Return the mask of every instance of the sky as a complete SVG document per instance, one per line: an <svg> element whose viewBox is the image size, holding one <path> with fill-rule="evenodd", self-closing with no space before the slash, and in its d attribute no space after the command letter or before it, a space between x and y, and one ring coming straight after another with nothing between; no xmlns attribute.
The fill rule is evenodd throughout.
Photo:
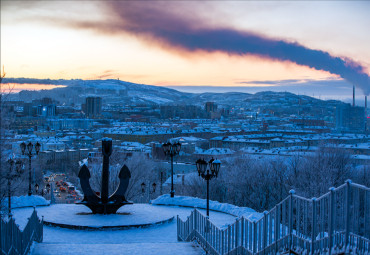
<svg viewBox="0 0 370 255"><path fill-rule="evenodd" d="M319 97L343 99L352 95L352 85L356 86L357 95L370 94L370 34L367 30L370 26L370 1L161 1L19 1L1 0L1 62L7 77L66 79L118 79L138 83L170 87L185 91L215 90L252 92L266 90L287 91Z"/></svg>

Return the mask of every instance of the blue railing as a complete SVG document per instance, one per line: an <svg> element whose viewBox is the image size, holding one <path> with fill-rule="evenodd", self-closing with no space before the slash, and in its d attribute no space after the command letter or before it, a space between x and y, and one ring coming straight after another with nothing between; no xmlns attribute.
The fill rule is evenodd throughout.
<svg viewBox="0 0 370 255"><path fill-rule="evenodd" d="M28 254L33 241L42 242L43 238L43 221L38 218L35 208L33 212L29 219L27 224L23 231L19 229L18 225L15 222L14 218L10 217L8 221L0 219L0 247L1 255L23 255Z"/></svg>
<svg viewBox="0 0 370 255"><path fill-rule="evenodd" d="M204 215L195 209L185 222L177 217L177 233L179 241L190 241L196 239L211 254L273 254L285 252L294 252L300 254L337 254L341 253L364 254L370 253L370 189L364 186L348 182L337 188L331 188L329 192L318 198L307 199L296 195L291 191L289 196L269 211L265 211L262 218L256 221L251 221L243 217L239 218L225 229L221 229L216 226Z"/></svg>

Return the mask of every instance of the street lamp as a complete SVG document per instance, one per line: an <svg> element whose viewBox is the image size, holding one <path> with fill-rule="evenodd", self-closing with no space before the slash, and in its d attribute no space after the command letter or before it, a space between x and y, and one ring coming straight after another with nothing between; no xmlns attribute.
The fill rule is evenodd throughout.
<svg viewBox="0 0 370 255"><path fill-rule="evenodd" d="M8 161L10 167L7 175L8 187L8 215L10 218L11 214L11 181L13 178L20 177L23 172L22 162L18 160L16 162L13 158L9 158ZM15 165L16 172L13 172L13 165Z"/></svg>
<svg viewBox="0 0 370 255"><path fill-rule="evenodd" d="M47 193L49 193L50 192L51 186L49 183L46 185Z"/></svg>
<svg viewBox="0 0 370 255"><path fill-rule="evenodd" d="M36 183L34 187L35 187L35 193L38 194L39 187L40 186Z"/></svg>
<svg viewBox="0 0 370 255"><path fill-rule="evenodd" d="M220 160L215 160L212 158L208 163L203 159L199 159L196 161L196 165L199 176L200 176L207 181L207 217L209 217L209 180L210 180L215 177L217 179L221 164ZM209 166L209 168L206 167Z"/></svg>
<svg viewBox="0 0 370 255"><path fill-rule="evenodd" d="M28 155L29 159L29 185L28 194L29 196L32 195L31 182L32 182L31 175L31 161L32 157L34 154L32 153L34 145L30 142L26 145L25 141L24 143L23 141L20 145L22 153L22 155ZM36 141L35 148L36 155L38 155L39 151L40 151L41 145L38 141L37 143ZM27 152L26 150L27 147Z"/></svg>
<svg viewBox="0 0 370 255"><path fill-rule="evenodd" d="M178 155L181 149L181 145L179 142L172 144L169 142L164 144L163 143L162 147L165 155L171 157L171 192L170 190L171 197L174 197L174 193L173 178L173 157L176 155Z"/></svg>
<svg viewBox="0 0 370 255"><path fill-rule="evenodd" d="M144 181L141 185L141 189L143 196L145 192L145 190L146 185Z"/></svg>
<svg viewBox="0 0 370 255"><path fill-rule="evenodd" d="M150 201L150 194L151 194L155 193L157 184L155 183L156 182L152 183L152 191L150 191L150 186L148 189L148 198ZM142 199L143 200L144 200L144 196L146 188L146 185L144 181L143 183L141 183Z"/></svg>

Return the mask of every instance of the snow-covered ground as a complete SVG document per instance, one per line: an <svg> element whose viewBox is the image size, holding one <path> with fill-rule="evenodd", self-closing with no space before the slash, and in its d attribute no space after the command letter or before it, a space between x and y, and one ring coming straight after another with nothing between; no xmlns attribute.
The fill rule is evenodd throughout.
<svg viewBox="0 0 370 255"><path fill-rule="evenodd" d="M43 243L36 243L33 250L33 254L41 255L46 254L50 255L59 254L87 254L91 255L100 254L169 254L185 254L203 254L203 250L192 243L177 242L177 231L176 220L172 222L147 228L142 228L122 230L107 230L101 231L75 230L44 226L44 238ZM148 220L155 221L158 219L158 214L162 213L168 215L178 216L185 220L190 214L193 208L174 206L144 205L137 204L142 210L148 212ZM210 220L220 227L223 228L235 221L235 216L219 212L210 211ZM33 208L20 208L13 211L16 222L23 229L27 222L27 218L31 215ZM36 209L41 216L43 213L52 214L56 216L44 216L47 217L72 217L57 213L62 205L52 205L49 207L37 207ZM121 210L127 210L130 206L124 206ZM142 212L136 212L139 216ZM204 210L199 211L205 214ZM54 213L52 209L56 209Z"/></svg>
<svg viewBox="0 0 370 255"><path fill-rule="evenodd" d="M198 244L190 243L134 243L112 244L88 243L90 244L45 244L41 243L33 250L32 255L61 255L59 254L68 255L90 254L93 255L132 255L130 254L139 255L197 255L204 254Z"/></svg>
<svg viewBox="0 0 370 255"><path fill-rule="evenodd" d="M106 227L113 226L128 226L148 224L153 224L168 220L174 217L174 212L166 208L159 206L154 206L147 204L137 204L122 206L117 212L117 214L106 215L98 214L92 214L90 209L84 205L70 204L59 204L47 207L38 208L38 216L43 216L45 221L54 223L71 225L74 226Z"/></svg>
<svg viewBox="0 0 370 255"><path fill-rule="evenodd" d="M45 206L50 204L50 201L47 201L44 197L40 196L32 195L31 196L25 195L26 196L21 196L17 197L15 196L11 197L11 207L12 209L17 208L26 207L41 206ZM3 201L3 206L6 207L8 206L8 198L6 197Z"/></svg>
<svg viewBox="0 0 370 255"><path fill-rule="evenodd" d="M233 205L210 200L209 205L210 210L227 213L239 217L244 217L250 220L256 220L260 219L263 215L262 213L259 213L252 209L248 207L240 207ZM206 200L198 198L185 196L176 196L172 199L169 194L165 194L151 201L152 205L173 205L205 209L206 207Z"/></svg>

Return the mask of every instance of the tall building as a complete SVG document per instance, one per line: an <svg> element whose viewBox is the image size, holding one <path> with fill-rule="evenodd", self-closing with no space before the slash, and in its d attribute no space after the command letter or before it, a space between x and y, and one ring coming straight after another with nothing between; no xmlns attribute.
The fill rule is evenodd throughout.
<svg viewBox="0 0 370 255"><path fill-rule="evenodd" d="M200 107L192 105L175 105L177 106L169 105L164 105L160 106L160 114L161 118L174 118L178 117L181 118L190 119L201 118L205 116L204 112Z"/></svg>
<svg viewBox="0 0 370 255"><path fill-rule="evenodd" d="M96 117L100 115L101 115L102 105L102 98L100 97L87 97L86 99L85 108L86 106L85 112L86 110L86 115L90 117Z"/></svg>
<svg viewBox="0 0 370 255"><path fill-rule="evenodd" d="M36 115L37 109L32 103L24 103L23 108L23 114L26 116L31 116Z"/></svg>
<svg viewBox="0 0 370 255"><path fill-rule="evenodd" d="M56 106L52 104L50 105L41 105L37 106L37 115L39 116L46 117L55 116L56 114Z"/></svg>
<svg viewBox="0 0 370 255"><path fill-rule="evenodd" d="M364 131L365 121L365 111L363 107L355 107L347 105L343 106L339 106L336 110L336 129L340 131L357 132L362 132Z"/></svg>
<svg viewBox="0 0 370 255"><path fill-rule="evenodd" d="M210 112L216 112L217 110L217 104L214 103L216 102L206 102L205 107L205 111L209 113Z"/></svg>

